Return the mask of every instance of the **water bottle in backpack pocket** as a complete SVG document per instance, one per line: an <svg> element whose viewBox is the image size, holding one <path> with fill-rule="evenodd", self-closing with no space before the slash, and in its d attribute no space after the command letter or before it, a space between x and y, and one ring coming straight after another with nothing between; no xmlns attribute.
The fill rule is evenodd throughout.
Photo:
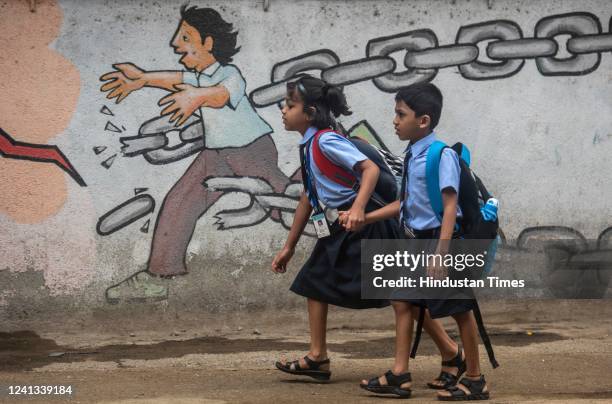
<svg viewBox="0 0 612 404"><path fill-rule="evenodd" d="M493 198L489 198L485 204L481 209L481 214L484 222L489 223L493 223L497 221L498 207L499 204L497 199ZM485 265L482 273L482 277L488 276L492 271L493 264L498 245L501 239L497 233L495 237L490 243L487 249L487 255L485 261ZM495 225L495 232L497 232L498 225Z"/></svg>

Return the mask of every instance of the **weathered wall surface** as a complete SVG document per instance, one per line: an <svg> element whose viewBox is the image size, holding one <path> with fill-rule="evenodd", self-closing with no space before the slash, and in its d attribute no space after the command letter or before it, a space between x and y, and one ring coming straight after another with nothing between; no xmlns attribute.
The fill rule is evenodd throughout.
<svg viewBox="0 0 612 404"><path fill-rule="evenodd" d="M271 1L267 12L259 1L194 1L191 5L214 8L238 33L239 50L232 59L246 85L238 99L249 118L237 118L229 110L205 119L203 141L201 120L195 115L177 130L156 119L163 108L157 102L169 92L153 88L136 89L117 105L116 82L130 83L137 71L114 65L128 62L146 71L183 71L186 67L170 45L180 20L180 2L38 0L32 13L26 0L0 0L0 70L3 78L0 82L0 181L0 315L13 320L56 312L129 308L132 301L161 301L178 310L198 309L211 312L257 307L289 306L300 301L286 289L313 240L306 236L288 274L279 277L267 271L273 255L284 243L299 187L292 178L298 167L297 149L298 135L284 131L276 102L282 97L285 80L306 70L344 87L354 114L341 122L347 129L372 136L397 155L404 148L392 133L393 94L400 86L429 79L441 88L446 100L438 133L447 142L461 141L472 147L474 167L502 203L501 225L509 244L545 237L600 239L599 248L609 247L612 190L608 160L612 150L612 35L609 1L321 1ZM185 186L201 197L198 203L167 196L204 147L203 175ZM163 281L145 274L150 256L158 273L172 274L188 270L187 274ZM261 135L256 145L232 140L247 128Z"/></svg>

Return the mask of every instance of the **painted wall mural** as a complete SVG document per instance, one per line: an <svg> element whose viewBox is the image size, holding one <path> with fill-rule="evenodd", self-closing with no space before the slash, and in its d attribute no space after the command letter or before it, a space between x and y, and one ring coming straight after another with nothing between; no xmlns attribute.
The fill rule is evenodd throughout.
<svg viewBox="0 0 612 404"><path fill-rule="evenodd" d="M288 177L279 170L277 162L278 151L269 135L273 130L252 107L264 108L278 103L284 96L286 83L304 72L318 71L324 80L342 86L369 80L381 91L391 93L406 85L434 79L439 69L457 67L462 77L469 80L491 80L507 78L518 73L528 59L534 59L539 72L544 76L587 75L599 67L602 52L612 51L612 35L603 33L598 17L585 11L544 17L536 24L533 38L525 38L519 24L509 20L496 20L462 26L457 33L455 45L439 45L436 35L431 29L421 29L373 39L366 44L366 58L341 63L339 57L331 49L319 49L276 63L271 70L271 83L253 90L248 98L245 93L246 81L237 66L230 64L234 55L240 51L236 46L238 31L214 9L193 7L181 8L181 17L170 44L186 71L146 71L131 63L114 63L112 71L101 75L101 90L118 104L132 92L149 86L164 89L170 93L158 100L162 116L147 119L142 124L136 136L120 136L122 155L126 157L142 156L148 163L155 165L169 164L195 154L196 158L166 196L156 218L147 268L106 289L106 297L109 302L156 300L168 298L168 283L158 282L157 276L168 278L188 273L184 258L197 221L224 193L242 193L248 195L248 204L242 208L222 210L215 215L217 230L227 230L256 225L268 219L279 222L288 230L301 190L298 170ZM148 233L155 204L153 197L135 189L136 195L99 217L97 234L108 235L146 217L139 230ZM364 121L347 130L350 136L364 136L383 150L389 151L374 129ZM407 50L402 72L390 54ZM104 130L124 134L120 125L109 120ZM479 60L479 44L486 41L488 61ZM100 164L109 169L117 155L113 153ZM559 44L555 38L561 34L571 35L566 44ZM565 58L557 57L561 45L565 45L570 56ZM111 109L105 104L100 112L113 117ZM105 145L94 148L96 155L105 151Z"/></svg>
<svg viewBox="0 0 612 404"><path fill-rule="evenodd" d="M286 144L281 143L271 113L285 95L286 83L305 73L318 75L329 82L351 90L367 83L369 95L390 95L404 85L443 79L444 73L455 72L454 80L483 91L487 82L511 80L532 74L552 89L561 80L585 80L609 69L612 52L612 18L605 14L578 10L523 18L533 22L519 25L512 9L501 11L493 18L449 17L461 22L452 27L450 37L444 29L409 23L387 24L385 35L349 35L340 38L320 31L320 42L307 40L307 46L294 51L277 32L262 44L244 34L251 22L228 5L194 2L188 6L146 3L145 7L157 7L168 14L151 11L149 17L173 22L167 32L154 31L144 50L130 49L126 42L101 45L93 68L79 58L62 56L75 43L58 41L59 36L75 37L80 18L64 18L61 10L87 6L66 0L42 0L33 14L26 5L1 1L0 21L6 29L0 37L0 46L8 52L0 61L0 68L5 78L0 87L9 96L0 101L0 172L6 189L19 190L26 184L25 192L3 192L0 198L0 212L17 223L39 223L55 215L65 204L69 186L90 192L96 201L95 226L96 243L103 250L107 240L147 238L146 265L134 264L125 275L112 274L104 278L105 300L110 303L168 300L175 276L189 276L187 251L197 225L206 219L220 237L253 227L273 224L282 230L290 227L301 190L300 171L286 161L298 159L297 154L289 159ZM575 278L595 274L603 294L609 284L611 227L602 232L597 243L588 243L585 236L570 226L541 226L531 220L514 229L521 232L516 242L504 241L502 249L531 252L537 246L546 245L542 252L549 255L548 270L572 268ZM396 171L399 151L385 143L385 129L378 120L379 105L346 126L347 135L362 137L379 148ZM100 22L86 42L113 24L128 26L146 13L128 8L88 21ZM145 172L168 168L163 175L173 182L168 191L157 183L138 179L140 174L116 169L127 161ZM77 110L95 117L96 128L79 123L81 131L57 142L53 138L65 130ZM136 178L129 187L105 188L96 183L98 172L118 183ZM592 145L605 147L611 135L598 130ZM76 105L82 90L95 86L93 99L88 92L82 105ZM175 60L150 56L165 50L171 51ZM218 203L225 195L241 202L228 206ZM556 162L566 157L555 149ZM558 240L573 240L561 248ZM125 106L135 99L144 104ZM94 137L95 131L112 136ZM82 147L85 138L96 140ZM314 237L310 226L305 235ZM154 67L144 70L145 61ZM247 51L250 59L239 58ZM80 80L87 71L87 83ZM257 53L262 59L249 60ZM361 104L372 102L365 96Z"/></svg>

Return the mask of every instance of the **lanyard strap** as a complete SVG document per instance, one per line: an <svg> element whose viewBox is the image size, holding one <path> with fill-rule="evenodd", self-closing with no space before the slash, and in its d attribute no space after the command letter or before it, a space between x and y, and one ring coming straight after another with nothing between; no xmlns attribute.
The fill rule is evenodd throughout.
<svg viewBox="0 0 612 404"><path fill-rule="evenodd" d="M310 148L313 138L307 143L300 146L300 157L301 165L302 181L308 197L310 204L314 210L315 214L318 214L323 212L318 200L318 196L314 182L314 176L311 169L310 162Z"/></svg>
<svg viewBox="0 0 612 404"><path fill-rule="evenodd" d="M409 161L412 156L412 152L411 147L406 154L404 159L403 166L402 183L400 193L400 223L404 224L403 223L404 219L408 213L405 210L404 203L407 198L408 186L407 182L409 177L408 172Z"/></svg>

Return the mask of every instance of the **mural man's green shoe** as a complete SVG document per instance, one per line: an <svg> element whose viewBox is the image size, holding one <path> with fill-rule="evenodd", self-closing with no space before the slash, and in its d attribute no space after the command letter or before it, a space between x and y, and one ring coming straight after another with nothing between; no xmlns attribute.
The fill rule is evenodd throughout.
<svg viewBox="0 0 612 404"><path fill-rule="evenodd" d="M114 304L121 302L142 302L167 300L168 296L168 286L145 270L135 273L124 280L108 288L105 293L107 302Z"/></svg>

